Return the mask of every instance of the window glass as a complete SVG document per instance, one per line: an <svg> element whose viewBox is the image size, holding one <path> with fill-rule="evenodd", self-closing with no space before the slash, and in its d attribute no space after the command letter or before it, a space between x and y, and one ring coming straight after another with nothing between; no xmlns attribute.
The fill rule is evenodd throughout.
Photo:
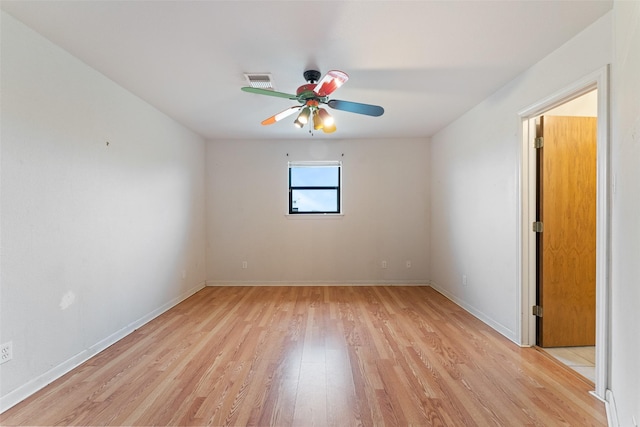
<svg viewBox="0 0 640 427"><path fill-rule="evenodd" d="M339 186L339 166L304 166L300 167L291 167L291 186L312 186L316 187L321 186Z"/></svg>
<svg viewBox="0 0 640 427"><path fill-rule="evenodd" d="M294 212L338 212L337 194L337 190L304 190L292 189L292 207Z"/></svg>

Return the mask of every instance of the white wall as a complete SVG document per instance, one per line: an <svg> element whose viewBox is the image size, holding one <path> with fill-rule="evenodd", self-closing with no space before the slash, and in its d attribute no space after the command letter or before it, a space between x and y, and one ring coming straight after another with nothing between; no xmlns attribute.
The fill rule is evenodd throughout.
<svg viewBox="0 0 640 427"><path fill-rule="evenodd" d="M301 139L294 141L242 140L208 142L207 150L207 282L211 284L255 283L426 283L429 276L428 265L429 188L428 183L428 141L408 139L342 140L331 141L315 139L303 132ZM288 178L287 162L300 160L341 160L343 164L343 217L311 217L287 216ZM388 269L381 269L382 260L387 260ZM406 260L411 260L411 268L406 268ZM243 261L247 261L247 269L241 269Z"/></svg>
<svg viewBox="0 0 640 427"><path fill-rule="evenodd" d="M613 393L620 426L633 426L633 416L640 426L640 329L638 321L638 308L640 301L640 15L640 1L615 1L614 6L614 59L612 67L612 141L611 152L613 177L615 185L612 197L612 260L611 321L613 330L611 336L611 359L612 363L610 387Z"/></svg>
<svg viewBox="0 0 640 427"><path fill-rule="evenodd" d="M5 409L125 334L203 286L205 280L204 253L204 141L197 136L15 20L2 11L1 116L1 317L0 342L13 342L13 360L0 366L1 409Z"/></svg>
<svg viewBox="0 0 640 427"><path fill-rule="evenodd" d="M612 18L610 12L581 33L434 136L431 143L431 247L430 269L432 285L514 341L519 339L519 242L518 238L519 206L520 120L517 113L611 62L611 46ZM467 275L467 286L462 285L462 275Z"/></svg>
<svg viewBox="0 0 640 427"><path fill-rule="evenodd" d="M598 105L597 98L597 90L594 90L545 112L544 113L545 116L566 116L589 117L597 117L597 109Z"/></svg>

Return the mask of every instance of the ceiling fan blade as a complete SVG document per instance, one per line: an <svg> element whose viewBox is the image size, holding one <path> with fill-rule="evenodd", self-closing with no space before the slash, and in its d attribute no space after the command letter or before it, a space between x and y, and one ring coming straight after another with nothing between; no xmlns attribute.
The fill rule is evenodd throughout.
<svg viewBox="0 0 640 427"><path fill-rule="evenodd" d="M328 106L334 109L346 111L361 114L372 116L381 116L384 112L384 108L380 106L375 105L358 103L354 102L338 100L331 100L327 102Z"/></svg>
<svg viewBox="0 0 640 427"><path fill-rule="evenodd" d="M246 92L258 94L271 96L285 98L294 100L297 99L296 95L284 93L266 89L249 87L242 87L241 90Z"/></svg>
<svg viewBox="0 0 640 427"><path fill-rule="evenodd" d="M293 114L298 111L303 107L301 106L295 106L287 109L268 118L262 121L261 124L266 126L277 122L284 118L285 118Z"/></svg>
<svg viewBox="0 0 640 427"><path fill-rule="evenodd" d="M323 97L327 96L333 92L337 89L349 79L348 75L342 71L336 70L332 70L327 72L317 84L314 91L318 96Z"/></svg>

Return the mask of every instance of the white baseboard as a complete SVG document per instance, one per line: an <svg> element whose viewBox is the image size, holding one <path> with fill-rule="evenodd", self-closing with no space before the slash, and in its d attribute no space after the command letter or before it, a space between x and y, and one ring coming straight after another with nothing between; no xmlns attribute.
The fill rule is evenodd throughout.
<svg viewBox="0 0 640 427"><path fill-rule="evenodd" d="M97 354L155 318L186 299L205 287L205 283L201 283L158 308L79 353L41 375L5 395L0 398L0 414L9 409L75 368L79 366Z"/></svg>
<svg viewBox="0 0 640 427"><path fill-rule="evenodd" d="M229 281L207 280L206 286L293 286L429 286L429 282L425 280L409 280L397 281L393 280L379 281L235 281L231 280Z"/></svg>
<svg viewBox="0 0 640 427"><path fill-rule="evenodd" d="M430 282L430 286L437 291L474 316L511 341L519 345L516 334L511 330L503 325L486 316L485 314L443 289L433 282Z"/></svg>
<svg viewBox="0 0 640 427"><path fill-rule="evenodd" d="M620 425L618 419L617 411L616 407L613 393L611 390L607 389L605 393L605 407L607 416L608 426L611 427L619 427Z"/></svg>

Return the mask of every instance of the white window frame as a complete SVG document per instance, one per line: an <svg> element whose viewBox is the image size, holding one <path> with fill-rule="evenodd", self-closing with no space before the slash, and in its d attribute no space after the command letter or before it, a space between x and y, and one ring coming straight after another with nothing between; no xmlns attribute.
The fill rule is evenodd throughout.
<svg viewBox="0 0 640 427"><path fill-rule="evenodd" d="M290 161L287 165L287 202L286 215L291 218L294 217L298 218L311 217L332 217L341 216L344 214L343 199L343 165L342 161L326 160L328 161ZM338 212L292 212L291 183L291 177L290 173L292 167L337 167L339 168L338 197Z"/></svg>

